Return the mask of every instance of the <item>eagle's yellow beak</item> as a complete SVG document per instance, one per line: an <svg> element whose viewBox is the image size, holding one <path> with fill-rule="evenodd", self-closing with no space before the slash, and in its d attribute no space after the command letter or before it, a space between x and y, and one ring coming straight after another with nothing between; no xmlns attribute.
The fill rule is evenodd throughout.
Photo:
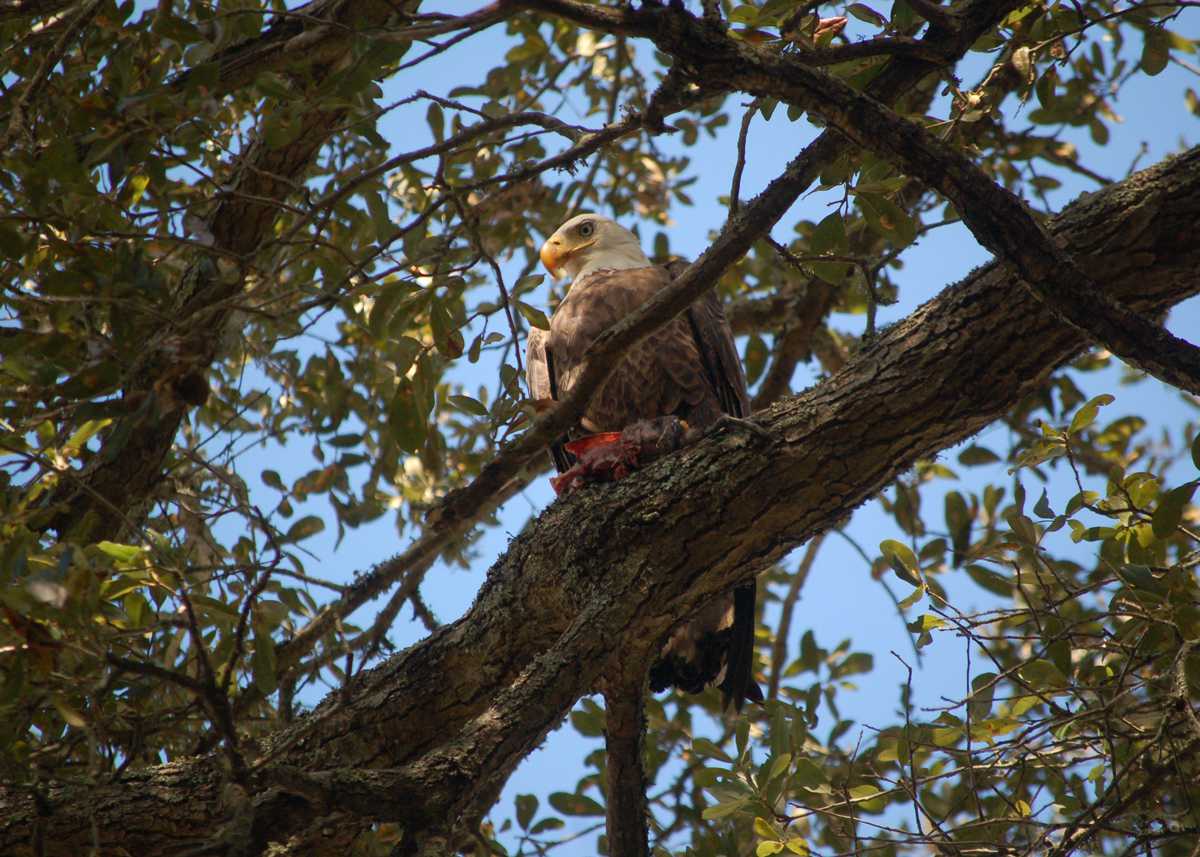
<svg viewBox="0 0 1200 857"><path fill-rule="evenodd" d="M563 269L570 257L596 244L597 239L593 237L587 240L580 241L569 235L565 236L560 231L551 236L543 245L539 254L541 261L554 278L558 279L563 276Z"/></svg>
<svg viewBox="0 0 1200 857"><path fill-rule="evenodd" d="M570 252L562 244L560 239L553 236L542 245L539 255L542 262L551 275L557 280L560 276L560 270Z"/></svg>

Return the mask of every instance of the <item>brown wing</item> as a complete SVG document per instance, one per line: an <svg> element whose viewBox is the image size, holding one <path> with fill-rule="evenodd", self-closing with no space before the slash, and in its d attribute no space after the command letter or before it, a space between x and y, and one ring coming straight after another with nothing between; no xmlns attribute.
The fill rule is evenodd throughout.
<svg viewBox="0 0 1200 857"><path fill-rule="evenodd" d="M527 338L526 361L526 374L531 397L535 401L548 399L557 400L556 382L551 373L550 358L547 352L547 332L537 328L531 328Z"/></svg>
<svg viewBox="0 0 1200 857"><path fill-rule="evenodd" d="M554 371L553 355L548 346L548 332L532 327L527 338L526 363L526 373L531 397L534 401L559 400L557 381ZM563 439L550 445L550 454L557 471L561 473L568 469L572 463L569 455L563 447Z"/></svg>
<svg viewBox="0 0 1200 857"><path fill-rule="evenodd" d="M762 690L753 682L754 636L757 585L753 580L736 588L733 593L708 603L699 613L671 636L650 672L651 688L661 690L673 685L687 692L700 692L707 685L719 680L726 707L731 703L739 711L745 699L762 701ZM719 298L714 291L710 291L689 307L686 315L708 385L719 403L720 411L738 417L748 417L751 409L745 376L732 333ZM685 260L674 260L663 268L673 280L689 266ZM709 424L696 413L692 419L699 427Z"/></svg>
<svg viewBox="0 0 1200 857"><path fill-rule="evenodd" d="M743 418L750 409L745 377L719 298L711 291L682 314L626 353L587 408L582 423L585 431L618 431L636 422L675 414L700 429L714 423L722 412ZM552 399L570 389L578 376L587 349L604 330L633 311L669 283L682 267L597 271L577 281L553 315L548 335L529 338L529 383L536 397L549 388ZM658 691L672 685L693 694L718 681L726 702L740 709L745 699L761 700L762 695L753 678L756 585L753 581L712 602L672 635L650 673L651 686ZM565 468L558 459L567 455L561 448L552 452L561 473Z"/></svg>
<svg viewBox="0 0 1200 857"><path fill-rule="evenodd" d="M702 424L710 423L721 410L715 391L705 375L704 363L689 320L681 315L625 353L606 382L593 397L581 422L587 431L617 431L639 420L675 415L687 418L703 412ZM566 391L572 387L582 368L584 356L592 343L607 328L642 305L670 281L664 269L649 267L636 269L596 271L576 281L552 317L547 349L553 354L559 389Z"/></svg>
<svg viewBox="0 0 1200 857"><path fill-rule="evenodd" d="M688 317L709 382L716 394L723 412L738 417L749 417L751 408L744 371L739 358L731 329L725 317L719 297L711 290L688 309Z"/></svg>

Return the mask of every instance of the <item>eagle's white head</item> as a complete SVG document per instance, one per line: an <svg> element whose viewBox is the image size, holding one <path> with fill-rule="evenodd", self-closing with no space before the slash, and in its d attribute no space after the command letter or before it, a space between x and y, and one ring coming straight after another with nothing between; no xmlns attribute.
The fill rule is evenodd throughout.
<svg viewBox="0 0 1200 857"><path fill-rule="evenodd" d="M605 269L617 270L648 267L652 264L641 249L637 239L631 232L610 219L597 214L585 213L572 218L560 226L541 247L540 257L547 270L556 278L566 275L574 279L596 270Z"/></svg>

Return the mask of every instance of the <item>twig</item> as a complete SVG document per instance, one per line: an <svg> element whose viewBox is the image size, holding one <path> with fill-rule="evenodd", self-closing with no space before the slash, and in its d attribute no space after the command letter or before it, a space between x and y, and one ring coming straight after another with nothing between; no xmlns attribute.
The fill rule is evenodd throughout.
<svg viewBox="0 0 1200 857"><path fill-rule="evenodd" d="M63 31L56 42L47 52L38 68L12 106L8 126L4 135L0 137L0 151L9 151L13 141L20 132L25 120L25 111L46 84L54 68L63 58L71 41L90 21L100 7L102 0L88 0Z"/></svg>
<svg viewBox="0 0 1200 857"><path fill-rule="evenodd" d="M149 661L137 661L114 654L110 652L105 657L106 661L119 671L134 673L152 678L158 681L178 685L202 697L206 690L205 683L177 671L165 669Z"/></svg>
<svg viewBox="0 0 1200 857"><path fill-rule="evenodd" d="M747 106L742 118L737 143L737 157L732 177L729 204L729 213L730 219L737 214L740 204L740 187L746 160L746 149L748 133L751 122L761 103L761 99L755 98Z"/></svg>
<svg viewBox="0 0 1200 857"><path fill-rule="evenodd" d="M0 21L21 17L31 17L55 13L70 5L70 0L8 0L0 4Z"/></svg>
<svg viewBox="0 0 1200 857"><path fill-rule="evenodd" d="M929 22L951 30L957 26L957 18L951 7L943 6L933 0L907 0L908 4L922 17Z"/></svg>
<svg viewBox="0 0 1200 857"><path fill-rule="evenodd" d="M780 618L772 647L771 664L767 695L769 699L777 699L781 675L786 666L788 642L793 614L801 592L825 537L824 532L810 539L805 552L796 570L792 575L790 584L781 606Z"/></svg>
<svg viewBox="0 0 1200 857"><path fill-rule="evenodd" d="M186 589L186 581L180 576L176 594L183 606L193 649L203 675L201 698L205 703L215 724L224 739L223 743L234 781L243 786L248 783L248 769L239 747L234 715L227 696L218 685L195 613ZM231 662L229 669L235 669Z"/></svg>

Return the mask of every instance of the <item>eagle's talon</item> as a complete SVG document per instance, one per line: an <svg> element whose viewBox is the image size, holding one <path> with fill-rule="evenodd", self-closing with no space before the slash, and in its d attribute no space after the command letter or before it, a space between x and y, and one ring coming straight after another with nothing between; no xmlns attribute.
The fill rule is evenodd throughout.
<svg viewBox="0 0 1200 857"><path fill-rule="evenodd" d="M723 428L733 430L741 429L765 442L772 443L777 439L772 433L760 424L750 419L737 417L727 414L723 414L714 422L713 429L718 430Z"/></svg>

